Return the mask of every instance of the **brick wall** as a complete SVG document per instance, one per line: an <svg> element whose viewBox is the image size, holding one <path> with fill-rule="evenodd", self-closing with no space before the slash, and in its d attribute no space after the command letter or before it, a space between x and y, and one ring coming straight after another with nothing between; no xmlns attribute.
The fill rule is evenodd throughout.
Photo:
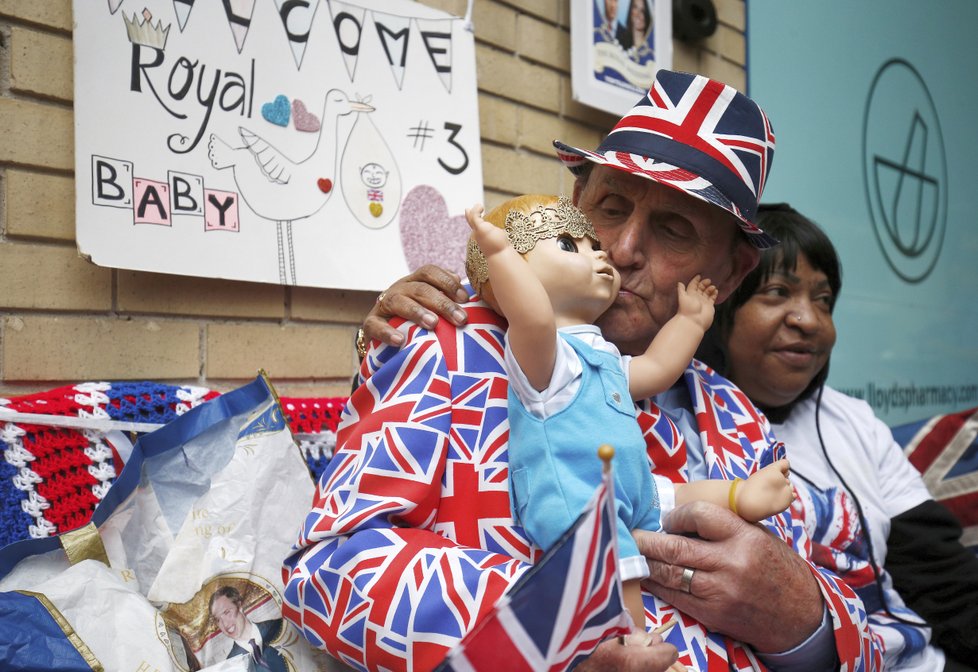
<svg viewBox="0 0 978 672"><path fill-rule="evenodd" d="M72 17L70 0L0 0L0 395L20 394L84 380L150 379L230 390L264 368L284 396L345 395L355 367L354 332L374 301L374 293L279 286L135 272L98 267L78 256L74 237ZM568 0L477 0L474 13L485 200L489 207L522 192L570 193L571 177L553 158L550 141L556 137L578 146L594 147L616 119L571 100ZM715 0L721 25L715 34L698 45L675 44L674 69L708 74L743 90L745 85L744 0ZM423 0L426 4L460 16L466 12L466 0Z"/></svg>

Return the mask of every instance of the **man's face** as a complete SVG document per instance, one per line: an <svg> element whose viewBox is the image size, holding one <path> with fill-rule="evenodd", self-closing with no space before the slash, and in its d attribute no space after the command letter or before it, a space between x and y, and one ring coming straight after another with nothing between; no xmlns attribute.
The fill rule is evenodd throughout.
<svg viewBox="0 0 978 672"><path fill-rule="evenodd" d="M616 20L616 17L618 9L618 0L605 0L605 12L606 20L610 23Z"/></svg>
<svg viewBox="0 0 978 672"><path fill-rule="evenodd" d="M672 188L607 166L595 165L585 184L575 184L574 201L592 221L603 248L621 275L621 289L615 302L598 320L602 333L626 354L642 354L661 327L677 312L677 284L687 283L698 273L711 280L719 290L718 302L725 300L758 261L759 253L740 235L735 219L717 207Z"/></svg>
<svg viewBox="0 0 978 672"><path fill-rule="evenodd" d="M245 631L246 621L245 615L236 604L224 595L219 595L213 602L211 609L211 614L224 634L233 639L238 639L242 637Z"/></svg>

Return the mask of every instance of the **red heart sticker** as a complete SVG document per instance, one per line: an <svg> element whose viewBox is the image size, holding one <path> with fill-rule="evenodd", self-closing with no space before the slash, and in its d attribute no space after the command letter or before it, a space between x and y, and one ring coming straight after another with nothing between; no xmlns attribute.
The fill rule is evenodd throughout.
<svg viewBox="0 0 978 672"><path fill-rule="evenodd" d="M318 188L324 193L329 193L334 185L331 180L327 178L320 178L317 182Z"/></svg>

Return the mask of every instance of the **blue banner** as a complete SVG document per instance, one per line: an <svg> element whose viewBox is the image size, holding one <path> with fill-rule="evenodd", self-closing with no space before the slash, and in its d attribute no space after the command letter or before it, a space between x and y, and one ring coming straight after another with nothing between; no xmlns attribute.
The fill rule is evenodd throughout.
<svg viewBox="0 0 978 672"><path fill-rule="evenodd" d="M748 91L770 115L778 141L774 167L763 200L788 202L821 225L834 241L843 263L843 291L835 312L838 335L828 383L867 402L890 425L978 405L978 351L972 337L978 328L978 302L971 295L978 282L978 237L973 232L978 193L970 184L978 135L974 114L978 101L974 70L978 52L972 29L978 20L978 4L964 0L929 3L889 0L798 2L748 0Z"/></svg>

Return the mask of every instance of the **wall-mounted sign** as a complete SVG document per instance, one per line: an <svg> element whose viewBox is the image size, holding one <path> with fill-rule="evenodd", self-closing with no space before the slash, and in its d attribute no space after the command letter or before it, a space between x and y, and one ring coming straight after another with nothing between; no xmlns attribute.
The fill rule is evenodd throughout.
<svg viewBox="0 0 978 672"><path fill-rule="evenodd" d="M460 19L409 0L388 0L381 5L365 0L237 0L221 2L185 0L74 0L77 238L80 252L101 266L285 284L377 290L427 261L461 270L468 230L461 216L465 208L483 198L473 36Z"/></svg>
<svg viewBox="0 0 978 672"><path fill-rule="evenodd" d="M619 115L626 113L648 89L658 68L671 69L672 53L672 0L574 0L571 6L572 58L572 84L574 100Z"/></svg>
<svg viewBox="0 0 978 672"><path fill-rule="evenodd" d="M830 385L867 401L879 416L892 425L978 405L978 350L973 343L978 324L978 304L969 293L978 283L978 235L974 235L978 195L971 182L978 129L972 115L978 104L972 69L978 55L972 27L978 19L978 5L970 0L950 0L940 3L900 3L900 12L888 0L827 0L817 3L786 3L775 0L751 0L747 4L750 95L769 113L778 142L772 173L764 193L765 201L786 201L820 224L831 237L843 264L843 287L834 315L838 331L829 377ZM833 49L825 50L825 35L833 35Z"/></svg>

